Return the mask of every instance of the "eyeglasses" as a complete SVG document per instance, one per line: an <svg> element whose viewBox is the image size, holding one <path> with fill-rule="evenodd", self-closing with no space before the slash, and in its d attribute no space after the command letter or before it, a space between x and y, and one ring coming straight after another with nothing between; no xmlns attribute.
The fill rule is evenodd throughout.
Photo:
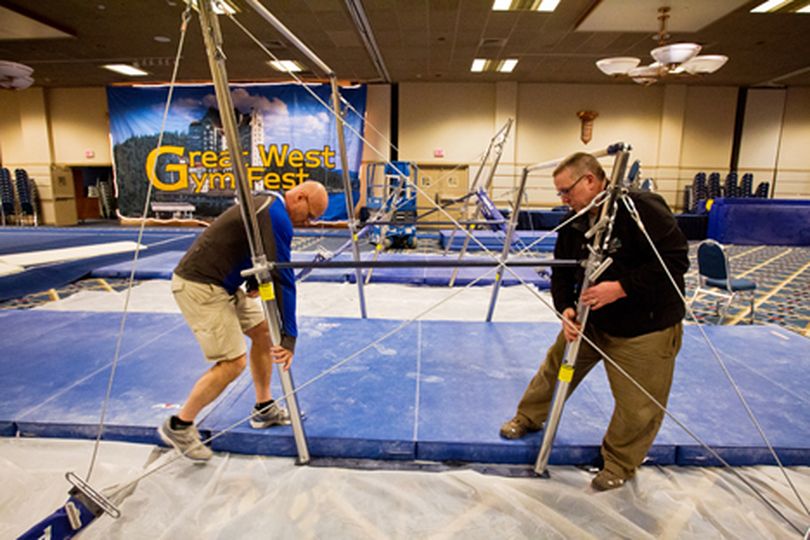
<svg viewBox="0 0 810 540"><path fill-rule="evenodd" d="M566 188L562 188L556 193L558 197L567 197L578 183L584 178L591 173L586 173L578 178L576 181Z"/></svg>

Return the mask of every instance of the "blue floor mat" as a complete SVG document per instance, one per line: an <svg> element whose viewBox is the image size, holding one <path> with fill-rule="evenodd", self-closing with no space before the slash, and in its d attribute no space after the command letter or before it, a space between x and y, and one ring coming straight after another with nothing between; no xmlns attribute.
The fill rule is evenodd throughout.
<svg viewBox="0 0 810 540"><path fill-rule="evenodd" d="M505 441L496 434L501 423L509 417L559 327L554 323L495 323L428 321L411 324L330 373L313 380L341 360L399 327L400 321L302 317L294 370L312 456L387 459L455 460L502 463L532 463L542 436L541 432L519 441ZM0 414L0 434L49 437L95 438L120 318L107 313L28 311L0 312L3 344ZM196 378L207 368L195 340L179 315L130 313L104 432L106 439L156 443L155 427L182 403ZM705 327L728 366L785 464L810 466L810 400L806 391L810 376L810 341L772 326ZM669 403L672 413L734 465L771 464L770 456L695 327L687 326ZM613 406L603 367L596 367L568 402L550 462L561 464L586 464L596 457ZM212 447L222 451L290 456L296 454L290 427L256 431L243 425L216 438ZM248 416L254 394L247 374L199 417L203 434L217 434ZM714 458L668 418L650 453L655 463L714 464ZM274 380L274 396L282 395Z"/></svg>
<svg viewBox="0 0 810 540"><path fill-rule="evenodd" d="M415 285L448 286L454 268L430 268L415 266L407 268L379 268L372 271L371 283L395 283ZM170 279L173 270L183 255L184 251L167 251L154 255L145 254L139 258L136 266L135 279ZM547 290L550 286L550 275L546 269L539 272L527 267L515 267L504 273L502 284L506 286L518 285L522 281ZM489 286L494 282L495 272L492 268L481 268L468 267L460 269L455 282L457 286L465 286L474 281L476 286ZM354 269L337 268L333 269L315 269L306 277L306 281L323 282L356 282L356 275ZM92 270L91 276L101 278L128 278L132 269L132 261L128 260ZM438 255L384 253L379 256L378 261L413 261L416 266L420 262L441 259ZM293 252L293 262L309 262L314 260L315 252ZM351 261L354 257L349 253L343 253L332 259L336 261ZM362 254L362 260L373 260L373 255L367 252ZM466 257L467 261L492 260L480 257ZM362 273L365 279L369 272L366 268Z"/></svg>

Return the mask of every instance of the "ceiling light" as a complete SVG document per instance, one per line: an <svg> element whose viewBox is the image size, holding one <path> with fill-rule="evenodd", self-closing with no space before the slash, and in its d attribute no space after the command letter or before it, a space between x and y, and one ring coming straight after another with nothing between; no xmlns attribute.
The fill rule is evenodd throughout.
<svg viewBox="0 0 810 540"><path fill-rule="evenodd" d="M274 69L278 71L291 73L296 72L301 72L304 68L297 61L291 60L274 60L272 61L268 61L268 64Z"/></svg>
<svg viewBox="0 0 810 540"><path fill-rule="evenodd" d="M553 12L561 0L493 0L492 11L530 11Z"/></svg>
<svg viewBox="0 0 810 540"><path fill-rule="evenodd" d="M750 10L751 13L765 13L774 11L779 8L793 0L767 0Z"/></svg>
<svg viewBox="0 0 810 540"><path fill-rule="evenodd" d="M476 58L473 61L471 65L470 71L478 73L483 72L490 72L511 73L515 68L518 62L518 59L506 59L500 60Z"/></svg>
<svg viewBox="0 0 810 540"><path fill-rule="evenodd" d="M157 36L153 36L153 40L160 43L168 43L172 40L169 37L160 35L155 35Z"/></svg>
<svg viewBox="0 0 810 540"><path fill-rule="evenodd" d="M538 6L536 11L545 12L553 12L556 8L560 1L561 0L542 0Z"/></svg>
<svg viewBox="0 0 810 540"><path fill-rule="evenodd" d="M662 7L658 9L660 25L658 36L659 46L653 49L650 53L655 61L651 64L639 67L641 60L634 57L617 57L601 59L596 62L596 66L604 73L610 76L627 76L637 83L647 85L657 82L661 78L669 76L699 75L711 73L721 68L729 58L723 55L698 55L702 47L695 43L680 43L666 44L667 35L666 28L666 22L669 17L669 7Z"/></svg>
<svg viewBox="0 0 810 540"><path fill-rule="evenodd" d="M0 88L6 88L19 90L24 89L32 85L34 81L32 77L33 69L29 66L9 61L4 61L0 60Z"/></svg>
<svg viewBox="0 0 810 540"><path fill-rule="evenodd" d="M477 59L474 59L470 69L470 71L475 72L483 72L487 63L486 59L475 58Z"/></svg>
<svg viewBox="0 0 810 540"><path fill-rule="evenodd" d="M229 0L213 0L212 5L214 13L218 15L222 15L226 14L231 15L235 14L238 10ZM193 9L198 10L198 0L186 0L186 3L190 3Z"/></svg>
<svg viewBox="0 0 810 540"><path fill-rule="evenodd" d="M796 11L796 13L809 14L810 14L810 4L809 4L805 6Z"/></svg>
<svg viewBox="0 0 810 540"><path fill-rule="evenodd" d="M125 75L130 76L143 76L148 75L148 73L134 66L127 64L107 64L100 67Z"/></svg>
<svg viewBox="0 0 810 540"><path fill-rule="evenodd" d="M505 73L511 73L514 69L518 63L518 59L506 59L501 61L497 69L497 71Z"/></svg>

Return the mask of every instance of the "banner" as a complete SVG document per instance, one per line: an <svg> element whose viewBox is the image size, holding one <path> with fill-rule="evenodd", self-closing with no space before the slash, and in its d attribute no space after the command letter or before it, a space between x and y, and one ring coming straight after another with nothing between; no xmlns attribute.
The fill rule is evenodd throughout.
<svg viewBox="0 0 810 540"><path fill-rule="evenodd" d="M142 217L149 182L154 186L148 216L167 217L214 217L234 203L236 181L212 85L175 86L161 146L157 147L168 90L167 86L107 87L118 209L123 217ZM324 217L328 219L344 219L346 215L341 161L334 115L324 104L331 105L330 85L255 84L230 86L247 178L254 191L285 191L310 178L323 183L330 194L330 205ZM354 108L345 112L348 169L354 192L358 189L363 145L361 140L366 99L366 86L341 88L341 95Z"/></svg>

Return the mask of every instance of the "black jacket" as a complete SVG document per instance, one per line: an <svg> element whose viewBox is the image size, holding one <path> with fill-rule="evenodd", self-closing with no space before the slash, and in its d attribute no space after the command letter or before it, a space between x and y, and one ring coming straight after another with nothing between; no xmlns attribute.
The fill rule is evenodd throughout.
<svg viewBox="0 0 810 540"><path fill-rule="evenodd" d="M621 201L612 234L613 241L610 255L614 261L596 282L619 280L627 296L590 313L587 323L611 335L632 337L668 328L683 319L685 312L683 303L650 246L648 241L631 217ZM648 233L682 293L684 289L684 275L689 266L687 241L664 200L656 193L632 191L629 195L634 203ZM585 269L578 268L555 268L552 273L551 288L555 308L560 312L569 307L576 308ZM555 258L585 260L588 255L584 234L589 228L587 215L579 218L559 231L555 249Z"/></svg>

